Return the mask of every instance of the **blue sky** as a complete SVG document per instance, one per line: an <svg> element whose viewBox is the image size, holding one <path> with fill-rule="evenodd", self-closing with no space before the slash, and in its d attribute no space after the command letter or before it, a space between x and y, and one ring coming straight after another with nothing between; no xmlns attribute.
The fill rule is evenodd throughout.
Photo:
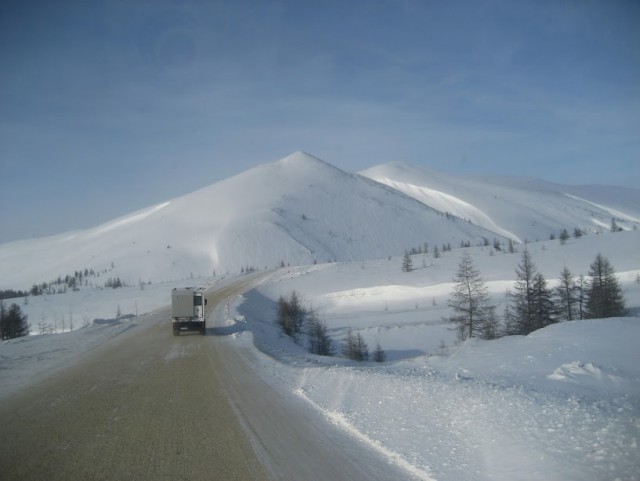
<svg viewBox="0 0 640 481"><path fill-rule="evenodd" d="M302 149L350 172L397 160L448 172L535 176L563 184L600 183L640 188L640 1L374 1L279 1L131 0L57 1L3 0L0 9L0 242L90 227L120 215L183 194Z"/></svg>

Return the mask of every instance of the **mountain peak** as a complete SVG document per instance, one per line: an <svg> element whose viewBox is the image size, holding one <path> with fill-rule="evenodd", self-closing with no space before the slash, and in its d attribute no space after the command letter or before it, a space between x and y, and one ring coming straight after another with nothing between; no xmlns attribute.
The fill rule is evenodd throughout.
<svg viewBox="0 0 640 481"><path fill-rule="evenodd" d="M303 151L296 151L281 159L274 164L284 166L288 168L292 168L309 171L309 172L332 171L335 173L341 173L346 175L348 174L335 166L313 155Z"/></svg>
<svg viewBox="0 0 640 481"><path fill-rule="evenodd" d="M302 150L298 150L293 152L282 159L282 161L306 161L311 160L316 161L320 160L320 159Z"/></svg>
<svg viewBox="0 0 640 481"><path fill-rule="evenodd" d="M313 155L308 153L304 151L296 151L279 160L278 162L284 164L315 164L320 163L326 165L331 165L326 162Z"/></svg>

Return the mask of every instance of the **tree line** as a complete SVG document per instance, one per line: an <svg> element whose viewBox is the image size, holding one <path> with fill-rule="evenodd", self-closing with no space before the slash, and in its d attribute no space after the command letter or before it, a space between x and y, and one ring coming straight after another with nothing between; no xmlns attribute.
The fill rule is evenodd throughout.
<svg viewBox="0 0 640 481"><path fill-rule="evenodd" d="M25 297L29 295L29 292L25 291L9 289L4 289L6 290L0 290L0 300L4 300L8 299Z"/></svg>
<svg viewBox="0 0 640 481"><path fill-rule="evenodd" d="M516 278L513 288L507 292L507 302L503 318L505 323L501 326L495 312L495 305L491 304L487 285L474 265L468 252L464 253L453 279L454 287L449 299L449 305L454 313L447 320L456 325L459 340L475 337L491 339L506 335L525 335L556 322L581 319L618 317L626 314L624 298L613 267L607 258L599 253L591 264L587 276L574 276L566 266L562 269L556 287L551 289L543 275L538 270L529 251L526 247L515 270Z"/></svg>
<svg viewBox="0 0 640 481"><path fill-rule="evenodd" d="M493 247L488 253L494 256L496 252L503 252L513 254L518 252L512 239L508 239L506 246L498 239L495 237L491 243L487 237L482 237L482 241L475 245L485 247ZM402 260L401 269L404 272L410 272L414 269L412 257L418 254L426 254L430 252L429 248L429 244L425 242L422 246L405 249ZM432 257L437 258L441 257L444 253L452 251L451 243L443 243L441 249L436 245L431 249ZM562 228L557 237L561 245L565 245L571 237L568 229ZM615 218L612 218L610 228L611 232L620 232L624 230L616 223ZM578 239L587 233L578 227L573 228L573 237ZM471 247L471 242L462 240L458 248L467 248ZM549 237L550 240L556 240L556 234L552 232ZM634 225L633 229L637 230L639 225ZM530 242L525 238L524 245ZM390 255L389 260L392 260Z"/></svg>
<svg viewBox="0 0 640 481"><path fill-rule="evenodd" d="M98 279L109 272L116 266L112 263L109 269L102 269L101 271L85 268L63 276L59 276L51 281L34 284L28 292L24 292L22 297L29 295L35 296L44 295L51 295L64 293L69 290L76 291L80 290L84 286L94 286L94 279ZM127 286L127 284L118 277L114 278L110 277L103 283L103 287L118 288Z"/></svg>

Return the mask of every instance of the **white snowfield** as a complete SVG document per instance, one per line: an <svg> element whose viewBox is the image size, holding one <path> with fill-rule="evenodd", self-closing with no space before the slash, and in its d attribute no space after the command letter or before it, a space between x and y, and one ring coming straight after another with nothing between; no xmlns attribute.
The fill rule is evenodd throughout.
<svg viewBox="0 0 640 481"><path fill-rule="evenodd" d="M401 258L280 269L258 287L241 298L231 299L231 324L236 324L235 342L252 349L256 367L274 386L304 400L326 415L326 419L407 472L407 479L434 480L640 480L640 350L640 317L575 321L556 324L526 336L512 336L493 341L471 340L455 346L453 333L441 319L448 314L447 301L450 279L462 251L455 250L410 273L400 272ZM145 322L143 317L113 325L86 327L64 335L33 336L5 342L0 346L0 382L3 397L61 367L80 360L89 349ZM640 286L634 282L640 271L640 231L582 237L561 247L557 241L528 244L536 264L549 280L564 263L577 275L586 273L591 258L601 251L617 269L627 269L619 276L628 307L637 311L640 304ZM295 289L319 312L337 345L349 327L363 334L372 350L378 340L389 356L386 363L356 363L337 357L327 358L308 354L304 347L281 335L274 325L276 299ZM91 312L92 306L105 317L108 307L139 305L149 310L167 304L172 284L145 287L92 291L91 295L78 293L32 298L22 309L35 316L45 307L62 312ZM467 249L489 284L495 303L504 302L504 286L511 284L520 254L489 254L486 248ZM215 313L225 315L223 305Z"/></svg>
<svg viewBox="0 0 640 481"><path fill-rule="evenodd" d="M431 253L413 255L413 272L401 272L403 249L421 245L429 237L419 229L436 229L447 239L470 227L466 235L481 236L489 224L450 221L425 204L299 153L203 190L85 232L0 246L2 288L25 288L54 274L33 280L34 272L61 274L115 259L111 275L121 276L136 286L119 289L84 288L78 292L29 298L28 304L19 301L35 332L42 321L75 331L65 334L35 335L0 343L0 400L72 363L80 362L93 348L107 341L116 342L122 332L145 324L143 313L168 305L173 285L222 285L234 276L220 280L231 243L238 247L233 262L249 266L275 256L274 243L290 250L314 250L337 257L343 247L352 261L313 264L311 255L296 257L308 265L281 268L243 297L230 299L229 339L245 349L256 368L273 386L317 408L328 420L406 472L406 479L449 481L574 480L640 480L640 283L640 233L633 224L640 216L637 192L560 187L538 181L456 179L438 174L400 178L406 166L395 164L382 170L379 177L417 186L455 196L458 210L469 204L487 216L509 238L548 239L548 232L610 223L613 211L625 232L591 232L562 246L556 238L527 244L537 268L552 285L565 265L575 276L586 275L595 256L601 252L615 268L631 317L562 322L525 336L506 337L494 341L470 340L456 345L455 334L442 319L449 315L448 298L463 250L455 248L436 259ZM326 324L339 354L335 357L315 356L280 333L274 324L277 298L295 289ZM524 246L516 243L517 253L495 252L490 246L466 248L487 284L500 316ZM371 351L379 341L387 356L386 363L355 363L339 356L340 344L349 328L363 335ZM341 191L350 189L377 208L339 211L346 221L339 229L328 227L336 203L353 201ZM381 205L386 205L385 222L396 215L395 231L410 221L419 227L406 229L411 241L391 253L392 243L402 238L377 220ZM44 264L15 268L31 250L50 244L60 261L56 265L47 256L34 258ZM82 326L97 318L115 317L118 306L123 314L139 312L140 317L114 324ZM208 223L187 214L195 205L211 205ZM149 255L157 262L151 271L135 271L148 265L135 259ZM316 189L324 192L318 205L303 192ZM101 251L92 265L83 264L93 249ZM183 227L194 236L183 239L173 233ZM249 248L257 250L249 260L241 258ZM189 356L189 349L173 352L169 356ZM154 280L140 289L137 278ZM415 223L419 212L427 217L424 224ZM73 243L92 234L92 243ZM208 276L213 266L219 270L215 280ZM225 306L217 307L216 316L225 316ZM153 241L160 249L146 254ZM243 196L229 197L240 188ZM590 200L589 208L577 198Z"/></svg>

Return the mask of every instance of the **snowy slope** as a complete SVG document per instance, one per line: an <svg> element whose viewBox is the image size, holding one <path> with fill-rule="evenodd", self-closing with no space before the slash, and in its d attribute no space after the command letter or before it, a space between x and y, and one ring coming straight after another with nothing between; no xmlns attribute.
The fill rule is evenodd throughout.
<svg viewBox="0 0 640 481"><path fill-rule="evenodd" d="M390 353L390 361L419 355L438 353L441 344L452 345L457 334L441 321L449 315L448 299L453 287L453 278L464 249L455 249L436 259L431 255L413 255L415 270L409 273L401 271L401 258L374 260L354 264L342 263L292 268L260 287L259 291L270 303L265 303L262 310L273 309L279 296L286 295L295 289L318 312L336 339L342 339L349 327L361 331L369 345L373 347L378 339ZM640 272L640 230L584 236L579 239L570 239L565 246L556 240L528 244L527 248L538 270L553 287L565 265L577 277L581 275L587 276L591 263L599 252L608 259L616 271L629 310L635 315L640 314L640 285L636 282ZM505 291L513 285L517 265L521 262L522 246L518 246L515 254L497 253L490 247L475 247L466 249L486 283L498 316L502 316L506 300ZM267 322L272 323L273 313Z"/></svg>
<svg viewBox="0 0 640 481"><path fill-rule="evenodd" d="M226 323L230 335L223 341L233 343L258 366L265 381L318 409L336 426L407 471L406 480L470 481L555 480L639 480L640 466L640 355L636 346L640 333L640 285L635 282L640 272L640 231L588 235L561 245L556 239L527 245L538 268L551 283L565 264L575 275L585 274L598 251L610 260L617 273L628 307L637 317L567 322L550 326L527 336L514 336L492 341L471 340L454 346L455 335L441 319L448 314L447 300L462 250L455 249L438 258L423 254L414 256L415 271L401 272L401 257L283 268L243 297L231 299L231 316ZM0 343L0 397L22 389L58 368L79 361L81 354L144 320L138 319L120 326L90 326L70 334L31 336ZM364 335L371 349L378 340L389 356L386 363L355 363L339 357L325 358L308 354L304 344L298 345L278 332L274 322L277 298L296 289L317 311L338 344L349 327ZM154 284L143 291L136 287L32 297L23 308L33 323L59 321L74 318L76 329L87 319L114 314L118 305L127 313L140 306L141 312L165 305L172 285ZM522 247L514 254L496 253L488 246L467 249L488 285L493 301L503 307L505 289L513 282ZM212 317L225 320L225 306L219 306Z"/></svg>
<svg viewBox="0 0 640 481"><path fill-rule="evenodd" d="M450 481L566 481L637 480L640 466L637 443L640 432L640 405L638 401L640 374L634 340L640 336L640 318L567 322L549 327L525 337L515 336L493 341L468 342L450 357L418 358L398 364L312 367L303 368L295 392L324 413L335 424L355 434L372 447L407 469L407 479Z"/></svg>
<svg viewBox="0 0 640 481"><path fill-rule="evenodd" d="M482 228L457 219L451 219L399 192L355 174L346 173L308 154L297 152L279 161L265 164L187 195L139 211L91 229L39 239L0 244L0 288L28 289L32 284L84 269L110 269L109 275L122 277L128 283L137 284L139 280L161 281L193 276L234 273L248 267L259 269L276 267L282 263L294 265L341 260L357 260L400 255L404 250L425 243L458 245L462 239L477 243L485 236L493 235Z"/></svg>
<svg viewBox="0 0 640 481"><path fill-rule="evenodd" d="M625 230L640 226L640 190L619 187L597 186L564 186L536 179L499 177L466 177L449 175L434 171L415 167L399 162L375 166L360 173L365 176L396 189L436 209L448 212L518 242L548 239L551 233L556 235L565 227L571 234L576 227L588 232L597 232L610 227L612 218Z"/></svg>
<svg viewBox="0 0 640 481"><path fill-rule="evenodd" d="M255 345L269 356L258 357L264 366L265 377L281 384L325 414L328 420L407 470L407 479L466 481L489 480L640 480L640 353L636 347L640 334L640 317L561 322L526 336L511 336L492 341L473 339L456 346L454 333L442 319L451 313L446 303L453 287L452 278L463 252L459 248L440 257L414 255L415 271L408 273L400 271L401 258L285 269L236 304L247 337L242 342ZM605 255L615 268L630 313L640 313L640 232L633 231L584 236L561 245L558 240L532 243L527 246L539 270L552 285L565 265L577 276L586 274L597 252ZM274 325L277 298L294 290L318 313L339 349L349 327L363 335L371 350L380 342L389 359L382 365L315 356L278 333ZM496 253L489 247L466 248L488 285L492 301L498 305L498 316L503 312L506 288L512 285L522 248L516 254Z"/></svg>

